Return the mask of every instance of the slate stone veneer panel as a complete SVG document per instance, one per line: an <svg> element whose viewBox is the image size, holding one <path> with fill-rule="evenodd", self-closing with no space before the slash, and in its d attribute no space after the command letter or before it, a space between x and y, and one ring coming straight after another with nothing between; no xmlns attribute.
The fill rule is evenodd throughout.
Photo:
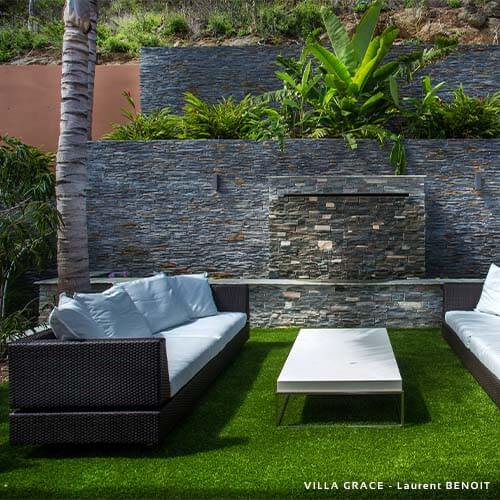
<svg viewBox="0 0 500 500"><path fill-rule="evenodd" d="M359 175L392 175L387 152L371 141L361 141L357 150L348 150L342 140L286 140L282 152L277 142L222 141L89 142L89 183L88 202L90 268L95 271L127 271L138 276L162 269L174 272L207 270L214 275L241 277L267 277L269 266L269 211L270 177L294 175L316 176ZM408 174L426 176L426 272L428 277L483 277L491 262L500 262L500 140L412 140L406 142L409 165ZM483 188L475 190L474 172L482 172ZM215 175L218 175L219 190L215 190Z"/></svg>
<svg viewBox="0 0 500 500"><path fill-rule="evenodd" d="M159 107L168 106L175 111L180 111L184 104L184 93L188 91L212 102L222 96L232 96L238 100L248 93L261 93L279 88L282 83L274 74L279 69L275 61L279 54L287 57L296 56L301 52L297 45L271 46L251 45L240 47L223 46L213 47L145 48L141 50L140 78L141 82L141 109L147 112Z"/></svg>
<svg viewBox="0 0 500 500"><path fill-rule="evenodd" d="M190 91L209 101L213 101L223 96L227 97L231 95L238 99L247 93L256 94L279 88L281 83L274 74L279 69L275 61L278 54L290 57L298 57L302 48L298 45L262 46L257 44L239 47L231 47L225 46L211 47L145 48L141 50L141 107L146 112L159 107L168 106L175 111L180 111L184 104L184 92ZM434 85L445 80L446 84L440 95L448 97L453 89L463 84L466 92L475 95L484 95L497 91L500 78L500 45L490 46L461 46L446 58L425 68L420 75L429 74ZM403 84L407 89L402 95L421 95L421 76L417 75L410 85ZM395 46L392 58L415 49L411 47Z"/></svg>
<svg viewBox="0 0 500 500"><path fill-rule="evenodd" d="M249 283L250 297L250 318L253 327L303 326L314 327L435 327L441 324L442 296L442 286L440 282L423 284L418 281L404 280L384 283L332 284L328 283L283 281L273 280L269 281L263 280L256 283ZM40 284L40 323L46 322L57 296L57 285L48 281ZM94 291L101 291L112 286L101 281L93 284Z"/></svg>
<svg viewBox="0 0 500 500"><path fill-rule="evenodd" d="M365 283L356 286L350 285L250 285L251 323L256 326L271 327L287 326L328 327L434 327L441 324L442 290L440 285L428 286L421 286L413 284L387 285L376 285L370 286Z"/></svg>
<svg viewBox="0 0 500 500"><path fill-rule="evenodd" d="M318 278L327 280L372 279L425 276L425 206L424 177L414 176L292 176L286 177L270 178L270 208L269 221L270 243L269 278Z"/></svg>

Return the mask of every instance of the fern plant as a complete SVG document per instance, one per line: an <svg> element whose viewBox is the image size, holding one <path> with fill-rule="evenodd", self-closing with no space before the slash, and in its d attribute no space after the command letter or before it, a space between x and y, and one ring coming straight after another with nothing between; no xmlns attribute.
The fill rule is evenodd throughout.
<svg viewBox="0 0 500 500"><path fill-rule="evenodd" d="M438 94L444 83L432 86L430 79L427 75L422 81L423 94L421 98L405 99L408 106L404 113L405 117L405 127L410 136L418 138L496 138L500 137L500 92L496 92L483 98L466 95L462 86L456 89L453 94L453 99L449 102L442 100Z"/></svg>
<svg viewBox="0 0 500 500"><path fill-rule="evenodd" d="M220 100L213 105L188 92L185 96L185 102L183 122L184 126L184 137L192 139L246 139L255 137L255 128L260 118L262 106L250 95L245 96L239 103L231 97Z"/></svg>
<svg viewBox="0 0 500 500"><path fill-rule="evenodd" d="M500 91L490 94L485 97L474 97L466 95L462 86L454 91L454 97L452 102L445 106L445 129L448 137L459 138L496 138L500 137Z"/></svg>
<svg viewBox="0 0 500 500"><path fill-rule="evenodd" d="M129 141L175 139L182 138L183 134L183 121L181 117L171 114L169 108L163 108L155 110L147 114L138 111L134 100L129 91L123 91L122 93L131 109L122 109L122 114L129 122L125 124L113 124L113 130L102 137L106 140L131 140Z"/></svg>

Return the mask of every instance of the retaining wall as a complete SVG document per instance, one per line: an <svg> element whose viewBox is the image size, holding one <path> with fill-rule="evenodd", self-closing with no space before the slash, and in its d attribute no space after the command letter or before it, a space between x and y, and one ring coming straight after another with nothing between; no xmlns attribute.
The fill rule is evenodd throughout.
<svg viewBox="0 0 500 500"><path fill-rule="evenodd" d="M215 283L248 283L250 295L250 320L252 327L275 327L296 326L319 327L386 327L403 328L436 327L441 324L442 304L442 280L398 280L383 282L376 281L359 283L341 282L319 282L312 280L216 280ZM57 291L57 285L54 279L40 282L40 323L45 322L55 302ZM122 279L95 278L93 282L93 290L103 291Z"/></svg>
<svg viewBox="0 0 500 500"><path fill-rule="evenodd" d="M357 150L348 150L342 140L321 140L291 140L285 142L283 152L277 142L231 141L211 141L94 142L90 144L88 208L90 257L91 269L111 271L127 270L135 276L162 270L177 272L209 271L213 276L238 277L268 277L270 254L269 223L269 178L273 176L302 175L392 175L387 153L372 141L361 141ZM408 174L426 176L426 229L425 258L427 277L479 277L485 274L491 262L500 263L500 140L408 140L406 144L409 163ZM482 177L482 189L475 189L475 175L479 172Z"/></svg>
<svg viewBox="0 0 500 500"><path fill-rule="evenodd" d="M233 95L238 100L248 93L256 94L279 88L282 83L274 74L279 68L276 63L276 56L280 54L287 57L298 57L302 47L297 45L265 46L252 45L240 47L231 47L225 46L211 47L145 48L141 50L141 101L143 110L148 111L159 107L168 106L175 111L180 111L184 104L184 92L190 91L207 100L214 101L221 97ZM402 95L421 95L421 75L429 74L434 84L445 81L446 85L440 95L449 96L452 90L462 83L467 93L480 96L497 91L500 78L500 45L490 46L461 46L446 58L426 67L410 85L403 85ZM392 57L412 51L414 47L395 46Z"/></svg>

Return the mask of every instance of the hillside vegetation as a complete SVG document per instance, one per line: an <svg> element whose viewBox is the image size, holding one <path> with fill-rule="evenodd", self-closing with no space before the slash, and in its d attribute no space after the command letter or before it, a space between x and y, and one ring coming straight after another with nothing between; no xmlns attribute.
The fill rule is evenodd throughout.
<svg viewBox="0 0 500 500"><path fill-rule="evenodd" d="M223 44L276 43L299 40L316 28L321 29L319 6L333 4L337 13L348 27L353 27L370 4L371 0L337 1L315 0L193 0L189 1L169 0L100 0L101 9L98 41L100 62L127 61L137 56L141 47L192 44ZM431 41L436 35L456 35L461 43L498 43L500 2L481 0L387 0L381 18L380 30L389 25L398 25L400 39L415 43ZM28 0L0 0L0 62L37 63L58 62L63 31L62 10L65 0L35 0L33 16L28 15Z"/></svg>

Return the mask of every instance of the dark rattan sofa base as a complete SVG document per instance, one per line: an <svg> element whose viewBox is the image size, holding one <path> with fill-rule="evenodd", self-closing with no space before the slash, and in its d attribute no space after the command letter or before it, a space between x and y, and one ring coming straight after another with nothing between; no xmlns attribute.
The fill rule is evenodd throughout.
<svg viewBox="0 0 500 500"><path fill-rule="evenodd" d="M442 330L442 335L447 342L460 359L465 367L468 369L485 391L500 408L500 379L498 378L480 362L476 356L466 347L452 329L444 322Z"/></svg>
<svg viewBox="0 0 500 500"><path fill-rule="evenodd" d="M249 329L248 324L228 343L224 349L201 370L172 398L160 409L141 410L125 409L118 411L46 411L13 411L10 415L10 443L21 445L66 444L70 443L79 444L143 444L152 445L159 444L166 434L170 430L188 413L194 408L202 395L213 381L236 356L249 337Z"/></svg>

